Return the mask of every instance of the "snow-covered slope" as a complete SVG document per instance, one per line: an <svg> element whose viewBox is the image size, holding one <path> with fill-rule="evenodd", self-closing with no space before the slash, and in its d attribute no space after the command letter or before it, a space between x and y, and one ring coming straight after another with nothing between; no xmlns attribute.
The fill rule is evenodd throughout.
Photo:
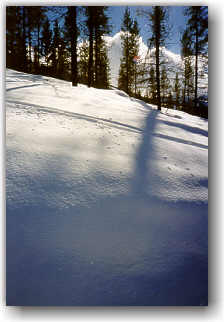
<svg viewBox="0 0 224 322"><path fill-rule="evenodd" d="M7 232L7 304L12 305L207 305L207 209L208 187L208 121L175 110L158 112L155 107L129 97L123 92L116 90L103 90L86 87L82 85L72 89L71 83L47 77L26 74L7 69L6 76L6 127L7 133L6 146Z"/></svg>

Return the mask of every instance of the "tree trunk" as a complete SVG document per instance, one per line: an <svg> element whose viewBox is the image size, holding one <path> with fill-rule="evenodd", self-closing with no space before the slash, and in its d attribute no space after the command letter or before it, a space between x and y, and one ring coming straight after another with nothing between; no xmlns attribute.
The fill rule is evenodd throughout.
<svg viewBox="0 0 224 322"><path fill-rule="evenodd" d="M98 87L99 85L99 77L98 73L99 59L99 42L98 33L96 29L95 31L95 86Z"/></svg>
<svg viewBox="0 0 224 322"><path fill-rule="evenodd" d="M156 75L157 93L157 104L158 110L161 110L161 104L160 87L160 63L159 54L160 36L160 24L159 11L156 10L156 37L155 41L156 45Z"/></svg>
<svg viewBox="0 0 224 322"><path fill-rule="evenodd" d="M72 27L71 48L71 59L72 77L72 86L77 86L78 81L77 64L77 8L78 7L75 6L71 7Z"/></svg>
<svg viewBox="0 0 224 322"><path fill-rule="evenodd" d="M40 24L38 21L37 29L38 35L38 37L37 41L38 39L37 50L37 65L36 67L38 72L39 70L39 63L40 49Z"/></svg>
<svg viewBox="0 0 224 322"><path fill-rule="evenodd" d="M126 78L126 91L129 96L129 38L127 33L127 39L126 54L126 69L127 67L126 73L127 71Z"/></svg>
<svg viewBox="0 0 224 322"><path fill-rule="evenodd" d="M196 33L195 32L196 37L195 42L195 108L197 108L198 91L198 23L196 20L196 26L195 24L196 29L195 31ZM196 19L197 21L197 17L196 15Z"/></svg>
<svg viewBox="0 0 224 322"><path fill-rule="evenodd" d="M90 16L89 31L89 53L88 70L88 87L91 87L93 84L93 17L92 12L90 12Z"/></svg>
<svg viewBox="0 0 224 322"><path fill-rule="evenodd" d="M22 18L23 24L22 28L23 28L22 32L23 42L23 70L26 71L27 69L27 65L26 48L26 15L25 8L23 5L23 9Z"/></svg>

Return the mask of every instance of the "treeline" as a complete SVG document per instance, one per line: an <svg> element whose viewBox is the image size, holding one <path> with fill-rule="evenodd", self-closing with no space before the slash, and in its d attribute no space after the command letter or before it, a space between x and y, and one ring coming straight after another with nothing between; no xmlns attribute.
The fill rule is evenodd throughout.
<svg viewBox="0 0 224 322"><path fill-rule="evenodd" d="M104 6L79 7L73 6L48 7L34 6L8 6L6 9L6 67L21 71L46 75L72 81L73 86L76 86L78 82L92 86L102 88L109 88L109 61L107 55L107 50L103 35L110 33L109 19L107 15L107 11L108 7Z"/></svg>
<svg viewBox="0 0 224 322"><path fill-rule="evenodd" d="M103 37L111 32L107 6L76 6L7 6L6 11L6 67L21 71L46 75L71 81L74 87L80 83L99 88L110 89L110 67L108 58L107 47ZM172 67L164 54L164 49L169 38L169 32L168 8L163 6L153 6L146 10L139 10L137 15L146 17L149 23L148 54L144 57L140 57L139 47L140 41L140 32L137 20L131 18L130 9L126 7L121 26L122 56L120 62L118 81L118 88L133 96L157 105L159 110L163 106L180 109L196 115L208 116L208 109L200 104L199 89L201 80L207 72L208 32L208 8L204 6L191 6L184 9L188 20L180 41L183 66L180 71ZM204 60L204 70L202 70L202 60Z"/></svg>
<svg viewBox="0 0 224 322"><path fill-rule="evenodd" d="M130 14L130 10L126 8L122 24L122 55L120 67L118 84L119 88L131 95L157 105L160 111L162 106L180 109L199 116L208 117L208 107L205 96L203 102L199 90L200 84L207 73L208 61L208 8L204 6L197 6L187 7L184 12L188 19L187 24L180 41L183 66L178 70L176 66L171 66L164 53L164 49L169 38L169 32L168 7L155 6L147 10L139 10L139 15L147 17L149 24L148 54L143 59L139 55L139 43L140 35L137 21L132 19Z"/></svg>

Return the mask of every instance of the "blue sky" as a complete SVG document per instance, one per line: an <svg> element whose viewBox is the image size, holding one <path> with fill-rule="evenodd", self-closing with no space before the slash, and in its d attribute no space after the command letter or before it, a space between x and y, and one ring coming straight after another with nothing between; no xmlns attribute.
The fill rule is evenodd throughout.
<svg viewBox="0 0 224 322"><path fill-rule="evenodd" d="M166 47L170 50L175 53L180 54L180 43L181 33L185 29L186 25L187 18L183 15L184 6L168 6L169 20L169 25L172 26L170 34L169 39L167 39ZM147 41L150 36L150 31L149 20L145 17L140 17L137 13L138 9L143 8L141 9L149 10L153 7L150 6L129 6L132 18L136 18L139 24L140 30L140 34L144 41L147 45ZM110 23L112 26L112 30L111 35L113 35L120 31L123 18L126 6L127 5L121 6L109 6L107 14L110 18ZM83 20L83 17L80 19ZM51 14L48 15L51 16ZM60 24L60 18L59 21Z"/></svg>
<svg viewBox="0 0 224 322"><path fill-rule="evenodd" d="M169 16L169 22L172 27L171 30L169 39L167 41L166 47L170 50L175 53L180 54L180 42L181 32L185 29L186 23L187 18L184 16L183 12L184 6L168 6ZM140 30L140 34L147 45L147 40L150 36L150 29L147 18L142 17L137 16L137 9L141 8L146 9L150 9L150 7L142 6L129 6L132 18L136 18L139 24ZM113 26L112 35L120 31L121 24L126 6L113 6L109 8L108 13L111 18L110 22Z"/></svg>

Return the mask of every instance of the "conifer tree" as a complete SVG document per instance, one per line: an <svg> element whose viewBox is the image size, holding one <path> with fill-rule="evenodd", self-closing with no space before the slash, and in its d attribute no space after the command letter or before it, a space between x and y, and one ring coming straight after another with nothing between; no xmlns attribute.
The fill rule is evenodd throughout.
<svg viewBox="0 0 224 322"><path fill-rule="evenodd" d="M156 99L156 84L155 71L152 65L149 72L149 91L148 96L152 99L153 103Z"/></svg>
<svg viewBox="0 0 224 322"><path fill-rule="evenodd" d="M161 87L161 102L164 103L166 102L168 97L170 86L170 81L169 81L165 67L163 67L161 73L161 79L160 83Z"/></svg>
<svg viewBox="0 0 224 322"><path fill-rule="evenodd" d="M43 52L42 52L45 58L46 63L48 68L49 58L49 54L51 53L52 41L52 32L50 28L50 23L48 18L46 16L46 19L43 25L42 38L41 37L42 42Z"/></svg>
<svg viewBox="0 0 224 322"><path fill-rule="evenodd" d="M73 86L77 86L78 81L78 77L77 56L77 40L79 32L77 24L77 12L78 8L75 6L70 6L72 7L67 7L67 11L65 19L65 30L64 34L66 41L67 45L67 49L70 53L71 57L71 64L72 84Z"/></svg>
<svg viewBox="0 0 224 322"><path fill-rule="evenodd" d="M85 8L86 21L86 25L88 30L89 50L88 59L88 86L102 87L104 88L109 86L109 62L107 56L107 52L105 43L102 35L108 34L110 30L106 13L108 7L104 6L98 7L92 6ZM104 83L101 82L104 78Z"/></svg>
<svg viewBox="0 0 224 322"><path fill-rule="evenodd" d="M32 6L28 6L26 7L27 13L27 28L28 46L28 68L29 72L32 72L33 70L33 60L32 55L35 44L33 43L35 24L35 19L36 15L35 8L37 7Z"/></svg>
<svg viewBox="0 0 224 322"><path fill-rule="evenodd" d="M191 48L195 57L195 72L194 92L195 108L197 107L198 93L198 80L199 76L198 69L198 62L199 56L204 54L207 49L208 43L208 6L192 6L188 7L185 13L188 18L187 28L186 29L191 40L191 44L192 44Z"/></svg>
<svg viewBox="0 0 224 322"><path fill-rule="evenodd" d="M158 6L154 6L152 9L151 14L150 12L149 17L151 24L152 32L152 36L149 40L150 46L155 48L156 71L156 76L157 96L157 102L158 110L161 110L161 101L160 74L160 49L162 45L164 45L166 37L167 37L167 11L165 7Z"/></svg>
<svg viewBox="0 0 224 322"><path fill-rule="evenodd" d="M191 90L192 92L193 84L193 78L192 59L191 40L190 38L187 30L185 30L182 36L181 41L181 54L184 65L183 80L184 85L183 88L183 103L187 102L186 101L186 95L189 103L190 95Z"/></svg>
<svg viewBox="0 0 224 322"><path fill-rule="evenodd" d="M58 22L58 21L56 18L54 25L53 34L52 49L52 53L50 58L52 62L52 73L54 76L58 75L58 55L59 51L60 37L60 32Z"/></svg>
<svg viewBox="0 0 224 322"><path fill-rule="evenodd" d="M89 53L89 42L86 40L84 40L79 46L78 51L78 55L79 59L78 64L78 70L79 78L80 82L87 85L88 83L88 71Z"/></svg>
<svg viewBox="0 0 224 322"><path fill-rule="evenodd" d="M122 55L120 63L119 77L118 82L118 87L123 90L129 95L133 93L135 85L135 80L136 68L134 60L134 56L138 56L139 46L139 30L138 25L136 19L134 22L130 15L130 11L128 7L127 7L124 14L122 26L121 28L122 32L121 36L122 44Z"/></svg>
<svg viewBox="0 0 224 322"><path fill-rule="evenodd" d="M16 6L7 6L6 9L6 66L10 68L16 68L20 65L21 67L21 60L20 62L21 52L20 54L21 46L21 20L20 7ZM14 58L16 57L17 59Z"/></svg>
<svg viewBox="0 0 224 322"><path fill-rule="evenodd" d="M107 55L107 50L105 42L103 36L110 32L109 19L106 13L108 8L107 6L99 6L95 8L94 19L94 53L95 57L94 62L94 71L95 77L94 86L101 88L108 88L109 84L109 61Z"/></svg>
<svg viewBox="0 0 224 322"><path fill-rule="evenodd" d="M93 51L94 33L94 7L90 6L87 6L85 12L87 18L86 20L86 24L88 29L89 45L88 66L88 87L94 86L93 85L94 80L93 57Z"/></svg>
<svg viewBox="0 0 224 322"><path fill-rule="evenodd" d="M42 26L45 19L45 14L47 9L46 7L38 6L34 6L32 12L33 25L35 32L36 30L36 39L32 39L34 40L34 44L33 44L36 49L36 58L35 71L38 72L39 72L40 66L40 57L42 53L41 42L41 36Z"/></svg>
<svg viewBox="0 0 224 322"><path fill-rule="evenodd" d="M176 72L176 74L174 86L174 90L173 90L175 94L175 100L177 108L179 106L180 98L180 90L181 88L179 80L178 72Z"/></svg>
<svg viewBox="0 0 224 322"><path fill-rule="evenodd" d="M12 68L19 69L17 70L27 71L27 11L25 6L8 6L6 9L6 64Z"/></svg>

